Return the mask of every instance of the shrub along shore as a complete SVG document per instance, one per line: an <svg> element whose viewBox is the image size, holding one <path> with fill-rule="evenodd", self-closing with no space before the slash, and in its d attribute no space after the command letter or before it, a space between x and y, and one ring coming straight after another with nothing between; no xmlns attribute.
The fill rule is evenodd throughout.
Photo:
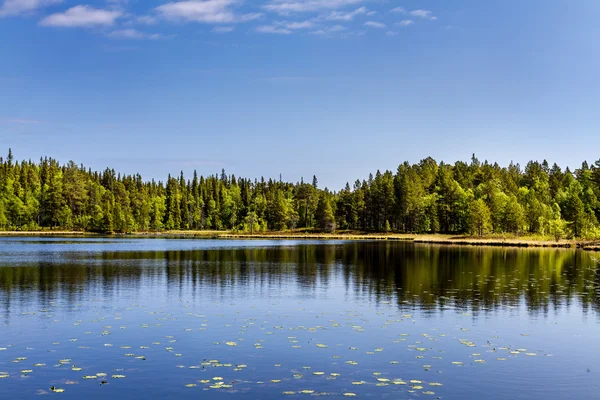
<svg viewBox="0 0 600 400"><path fill-rule="evenodd" d="M195 231L191 230L152 231L125 233L106 233L60 230L42 230L38 231L0 231L0 237L122 237L134 238L138 237L163 238L230 239L294 240L298 239L313 240L380 240L403 241L419 244L454 245L481 246L524 247L578 248L585 250L600 251L600 241L568 239L555 240L549 237L539 236L493 235L476 236L436 234L414 234L380 233L345 231L334 233L310 231L288 231L257 233L247 233L231 231L199 230Z"/></svg>

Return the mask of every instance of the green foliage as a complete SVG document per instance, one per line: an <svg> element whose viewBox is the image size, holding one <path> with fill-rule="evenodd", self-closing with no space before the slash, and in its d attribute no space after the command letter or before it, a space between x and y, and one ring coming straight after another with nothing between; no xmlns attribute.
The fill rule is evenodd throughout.
<svg viewBox="0 0 600 400"><path fill-rule="evenodd" d="M335 220L329 197L329 193L323 192L319 198L316 213L316 217L318 224L318 228L324 231L331 232L335 230Z"/></svg>
<svg viewBox="0 0 600 400"><path fill-rule="evenodd" d="M0 201L0 229L4 229L6 228L8 224L8 220L6 216L6 212L4 202L2 201Z"/></svg>
<svg viewBox="0 0 600 400"><path fill-rule="evenodd" d="M567 222L559 218L549 220L548 233L550 235L557 241L566 237L567 229Z"/></svg>
<svg viewBox="0 0 600 400"><path fill-rule="evenodd" d="M518 233L522 231L526 227L525 216L524 211L522 205L518 201L516 195L511 195L508 200L504 208L503 219L504 223L503 230L505 232Z"/></svg>
<svg viewBox="0 0 600 400"><path fill-rule="evenodd" d="M478 199L470 202L469 207L469 233L473 235L477 235L481 236L487 233L491 230L491 214L489 209L483 200L484 199Z"/></svg>
<svg viewBox="0 0 600 400"><path fill-rule="evenodd" d="M517 163L504 168L473 157L469 163L458 161L453 166L427 158L416 164L402 163L396 171L377 171L366 180L358 180L337 192L319 188L315 175L310 183L291 183L268 179L253 180L226 175L225 171L209 176L200 176L195 172L190 181L182 174L177 177L169 176L165 182L145 181L138 175L121 175L110 169L97 173L69 161L65 166L50 158L43 158L39 162L15 161L11 151L7 159L0 159L0 230L70 229L105 232L127 232L151 230L219 229L258 232L304 228L331 231L337 228L354 230L417 233L468 233L476 235L505 232L550 235L556 239L567 237L600 238L600 159L591 165L584 163L574 172L543 162L529 161L523 172Z"/></svg>
<svg viewBox="0 0 600 400"><path fill-rule="evenodd" d="M248 213L244 219L244 223L242 229L244 232L248 232L252 234L255 233L260 232L261 228L258 217L257 218L256 212L252 211Z"/></svg>

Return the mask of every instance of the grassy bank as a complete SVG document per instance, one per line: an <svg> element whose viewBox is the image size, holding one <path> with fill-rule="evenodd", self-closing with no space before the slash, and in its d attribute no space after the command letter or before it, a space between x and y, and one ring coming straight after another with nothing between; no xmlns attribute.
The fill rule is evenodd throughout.
<svg viewBox="0 0 600 400"><path fill-rule="evenodd" d="M91 232L74 231L62 230L41 230L39 231L0 231L0 237L5 236L15 237L22 236L99 236L99 234Z"/></svg>
<svg viewBox="0 0 600 400"><path fill-rule="evenodd" d="M288 239L337 240L389 240L408 241L421 244L459 245L482 246L578 248L589 250L600 251L600 241L565 239L557 241L549 237L542 236L492 235L477 237L462 235L426 234L369 233L353 231L341 231L333 233L326 233L304 230L260 233L246 233L226 231L204 230L193 231L173 230L175 231L151 232L139 232L123 234L115 234L111 236L124 237L208 238L217 239L277 239L281 240ZM40 231L0 231L0 236L82 236L89 237L106 235L91 232L50 230Z"/></svg>
<svg viewBox="0 0 600 400"><path fill-rule="evenodd" d="M269 239L302 239L379 240L389 240L410 241L414 243L425 244L456 245L485 246L530 247L580 248L588 250L600 250L600 242L596 242L580 240L561 240L557 241L549 237L539 236L532 236L490 235L479 237L475 237L464 235L426 234L411 234L381 233L380 234L353 232L331 233L306 233L284 232L273 232L269 233L252 234L236 233L225 233L218 236L222 238L246 238Z"/></svg>

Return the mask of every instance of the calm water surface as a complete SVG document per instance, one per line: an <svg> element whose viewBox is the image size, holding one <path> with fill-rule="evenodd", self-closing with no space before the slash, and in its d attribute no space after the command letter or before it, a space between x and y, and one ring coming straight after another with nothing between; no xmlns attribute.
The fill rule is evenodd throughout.
<svg viewBox="0 0 600 400"><path fill-rule="evenodd" d="M306 241L257 241L130 239L0 238L0 398L33 398L40 395L77 399L215 398L308 398L312 396L405 399L583 399L600 398L600 271L593 254L572 250L518 249L424 246L398 242ZM50 388L65 390L55 394Z"/></svg>

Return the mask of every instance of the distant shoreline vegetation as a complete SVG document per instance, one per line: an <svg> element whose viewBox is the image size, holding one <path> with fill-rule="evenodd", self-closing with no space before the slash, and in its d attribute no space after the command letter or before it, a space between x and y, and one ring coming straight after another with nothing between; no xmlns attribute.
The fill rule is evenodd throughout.
<svg viewBox="0 0 600 400"><path fill-rule="evenodd" d="M474 237L509 235L513 237L538 237L558 241L562 239L600 240L600 159L590 166L585 162L573 172L545 162L529 161L524 169L513 163L506 167L479 161L474 155L469 163L458 161L452 165L426 158L417 164L402 163L395 171L377 172L366 180L358 180L339 191L320 189L315 175L311 183L239 178L223 173L204 177L194 173L192 178L168 176L166 182L144 181L140 175L122 175L108 168L102 172L87 169L72 162L63 165L51 158L42 158L39 162L15 161L10 148L7 159L0 158L0 231L61 231L115 233L178 231L227 231L231 233L264 234L271 232L307 230L325 233L350 230L363 233L430 234L468 235Z"/></svg>

